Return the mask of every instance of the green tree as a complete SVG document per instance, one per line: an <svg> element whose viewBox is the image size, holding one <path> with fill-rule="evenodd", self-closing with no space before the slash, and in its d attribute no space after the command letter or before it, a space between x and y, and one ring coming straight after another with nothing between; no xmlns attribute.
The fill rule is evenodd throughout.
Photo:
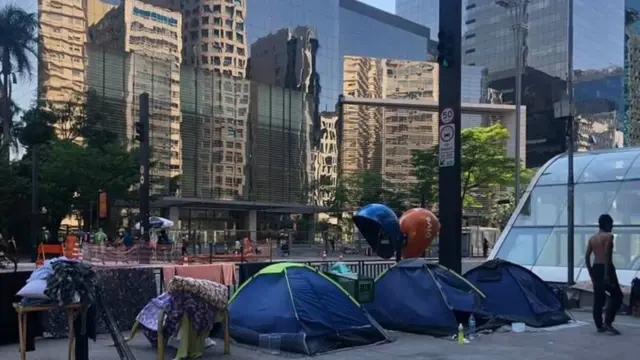
<svg viewBox="0 0 640 360"><path fill-rule="evenodd" d="M14 5L8 5L0 10L0 60L2 67L2 74L0 86L3 90L0 99L0 117L2 121L2 142L0 148L3 163L9 163L10 147L12 143L12 137L13 113L11 95L12 76L32 75L33 71L30 56L37 56L37 49L38 41L37 37L38 23L37 14L29 13Z"/></svg>
<svg viewBox="0 0 640 360"><path fill-rule="evenodd" d="M379 172L371 171L365 171L355 174L350 174L339 180L328 206L336 211L341 211L357 209L371 203L382 203L399 212L405 210L408 205L408 192L393 185L389 182L384 180L383 176Z"/></svg>
<svg viewBox="0 0 640 360"><path fill-rule="evenodd" d="M438 150L437 146L436 146L424 151L416 150L412 151L412 157L411 162L414 169L414 175L418 180L418 182L411 193L411 198L412 198L420 202L424 199L425 205L432 205L438 203L439 189L439 165Z"/></svg>
<svg viewBox="0 0 640 360"><path fill-rule="evenodd" d="M99 191L107 191L110 206L117 200L132 200L132 192L139 179L139 154L137 149L129 149L108 127L108 113L104 111L101 98L94 93L88 93L84 103L70 102L60 106L49 105L28 111L23 118L24 125L21 130L21 140L27 147L30 154L39 149L37 156L26 157L24 162L32 166L34 158L40 166L39 172L40 188L40 206L46 209L46 224L52 236L56 236L61 222L66 216L74 212L80 213L87 221L91 212L96 212Z"/></svg>
<svg viewBox="0 0 640 360"><path fill-rule="evenodd" d="M481 198L486 197L491 194L491 188L496 186L509 187L513 185L516 161L506 156L506 143L509 137L509 131L501 125L497 124L492 126L463 129L461 133L461 165L462 169L461 184L461 197L465 206L469 207L478 206ZM434 203L438 195L438 174L439 170L438 157L438 147L435 146L427 150L421 151L414 151L412 161L414 172L419 181L414 193L423 194L428 202ZM526 183L531 175L531 171L521 166L521 182Z"/></svg>
<svg viewBox="0 0 640 360"><path fill-rule="evenodd" d="M0 232L6 238L10 234L16 237L17 242L21 242L27 236L23 236L23 230L28 228L30 196L29 191L29 182L28 171L21 167L19 163L15 162L8 166L4 166L0 172Z"/></svg>

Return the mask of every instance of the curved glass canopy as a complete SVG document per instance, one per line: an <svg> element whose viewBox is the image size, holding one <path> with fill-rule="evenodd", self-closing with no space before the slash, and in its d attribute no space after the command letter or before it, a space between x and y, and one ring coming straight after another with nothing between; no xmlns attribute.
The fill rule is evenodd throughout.
<svg viewBox="0 0 640 360"><path fill-rule="evenodd" d="M609 213L614 219L615 246L613 258L621 284L629 286L633 278L640 275L640 148L629 148L574 154L575 197L574 208L574 266L575 281L590 280L584 265L584 255L588 238L597 231L597 220L602 213ZM560 155L543 166L533 180L501 235L489 258L501 258L527 267L547 281L556 282L567 282L567 156Z"/></svg>

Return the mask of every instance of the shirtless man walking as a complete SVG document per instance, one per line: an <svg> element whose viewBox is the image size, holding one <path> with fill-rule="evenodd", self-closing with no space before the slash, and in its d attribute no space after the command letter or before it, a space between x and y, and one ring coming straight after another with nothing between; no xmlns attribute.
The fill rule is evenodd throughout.
<svg viewBox="0 0 640 360"><path fill-rule="evenodd" d="M598 332L606 332L612 334L618 335L621 333L611 325L622 303L623 295L617 277L615 268L612 261L612 256L614 247L612 230L613 228L613 219L609 214L604 214L599 217L599 229L597 233L590 238L587 247L585 257L585 263L590 275L592 281L594 292L593 317ZM609 293L610 297L603 324L602 315L606 297L605 291ZM594 258L594 262L592 266L591 262L591 256L593 252Z"/></svg>

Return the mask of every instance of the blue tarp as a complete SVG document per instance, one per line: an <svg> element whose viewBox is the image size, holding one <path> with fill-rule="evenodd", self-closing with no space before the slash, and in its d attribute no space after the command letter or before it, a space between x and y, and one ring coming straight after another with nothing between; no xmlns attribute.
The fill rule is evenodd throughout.
<svg viewBox="0 0 640 360"><path fill-rule="evenodd" d="M374 303L363 305L380 325L387 329L410 332L444 336L455 334L460 323L466 323L470 314L478 312L483 295L479 292L461 276L440 265L427 263L424 259L406 259L398 263L383 274L376 280L375 291L376 291Z"/></svg>
<svg viewBox="0 0 640 360"><path fill-rule="evenodd" d="M495 319L506 323L517 322L523 322L532 327L546 327L565 323L571 320L560 299L549 285L528 269L513 263L498 259L487 262L467 272L464 277L485 294L486 298L482 307Z"/></svg>
<svg viewBox="0 0 640 360"><path fill-rule="evenodd" d="M281 350L311 355L344 347L373 344L387 339L383 329L337 284L322 274L307 266L300 264L276 264L263 269L243 285L229 303L230 330L231 336L237 341L259 346L261 335L280 338Z"/></svg>

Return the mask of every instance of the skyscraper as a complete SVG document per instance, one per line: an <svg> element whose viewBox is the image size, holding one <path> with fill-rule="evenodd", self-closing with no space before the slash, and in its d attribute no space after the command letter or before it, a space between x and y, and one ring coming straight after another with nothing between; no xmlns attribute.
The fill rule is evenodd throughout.
<svg viewBox="0 0 640 360"><path fill-rule="evenodd" d="M121 5L112 9L99 21L90 27L88 32L91 43L95 46L107 49L116 49L127 53L125 60L127 64L125 71L126 116L125 120L126 138L132 142L134 135L134 123L139 119L138 96L145 91L150 94L150 144L152 151L152 157L158 164L152 170L152 180L153 192L167 194L171 179L181 175L182 151L180 132L181 118L180 101L180 71L182 43L181 38L182 17L179 13L137 0L125 0Z"/></svg>
<svg viewBox="0 0 640 360"><path fill-rule="evenodd" d="M39 4L40 38L38 72L38 80L39 98L55 104L66 103L70 101L81 102L84 95L85 77L85 52L84 48L86 41L87 19L83 0L41 0Z"/></svg>
<svg viewBox="0 0 640 360"><path fill-rule="evenodd" d="M197 128L183 136L185 152L190 154L198 153L197 158L210 159L208 164L188 166L184 177L192 180L195 187L189 196L202 196L220 199L232 199L243 198L245 189L246 146L249 86L241 82L246 76L248 54L245 23L246 11L246 4L244 0L212 0L192 1L170 0L147 0L162 6L166 6L182 13L182 56L183 62L193 74L189 78L194 80L194 84L184 84L198 89L182 102L192 111L185 112L185 121L197 123ZM208 71L223 76L214 79ZM213 95L214 90L224 92L218 96ZM203 168L196 172L194 166ZM199 101L196 97L205 96ZM193 136L200 133L201 137Z"/></svg>
<svg viewBox="0 0 640 360"><path fill-rule="evenodd" d="M567 77L570 71L575 80L581 72L603 71L624 65L624 0L616 0L604 2L573 1L574 7L570 14L569 0L552 1L532 1L525 6L523 20L524 29L522 100L527 107L527 149L530 153L527 157L527 166L540 166L558 153L564 151L564 140L562 136L555 137L556 130L553 106L575 88L567 90ZM512 103L514 99L515 67L515 44L513 31L514 19L511 10L503 8L494 0L467 0L463 22L463 60L465 64L487 67L490 81L489 87L502 93L506 103ZM624 95L621 89L612 93L608 92L605 98L614 103L619 103ZM592 101L601 102L603 92L595 91L593 97L580 99L582 103ZM577 106L577 110L588 111L595 108L590 106ZM569 32L569 18L573 18L573 33ZM577 115L587 118L591 113L578 112ZM622 117L616 115L620 127ZM568 46L572 39L573 47Z"/></svg>
<svg viewBox="0 0 640 360"><path fill-rule="evenodd" d="M399 16L431 29L431 39L437 39L437 35L439 27L439 0L395 0L395 13Z"/></svg>

